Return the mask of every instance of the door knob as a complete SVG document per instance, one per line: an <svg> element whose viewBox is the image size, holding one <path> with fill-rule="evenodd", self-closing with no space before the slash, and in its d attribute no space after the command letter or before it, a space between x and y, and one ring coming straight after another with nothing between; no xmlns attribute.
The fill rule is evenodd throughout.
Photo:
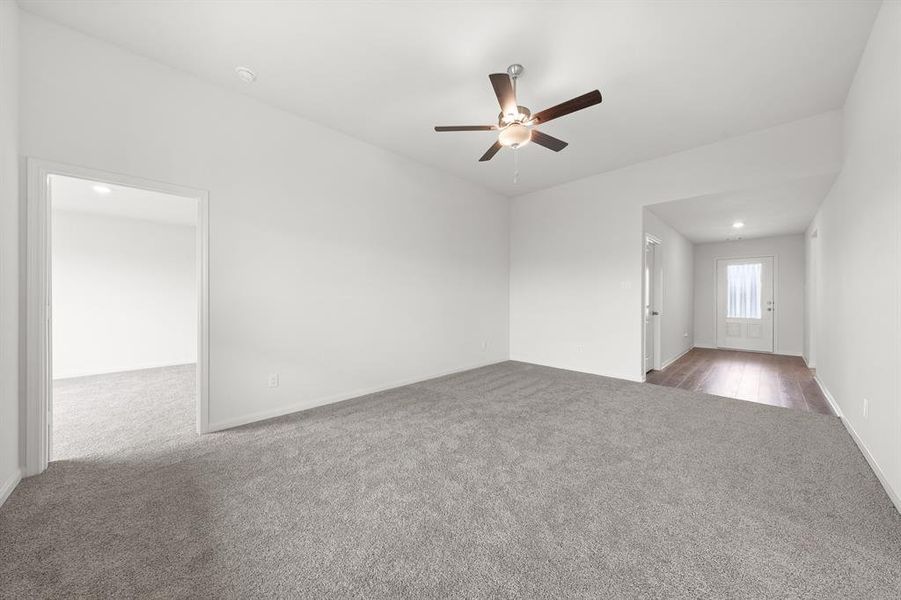
<svg viewBox="0 0 901 600"><path fill-rule="evenodd" d="M653 316L657 316L660 314L656 311L652 311L651 314Z"/></svg>

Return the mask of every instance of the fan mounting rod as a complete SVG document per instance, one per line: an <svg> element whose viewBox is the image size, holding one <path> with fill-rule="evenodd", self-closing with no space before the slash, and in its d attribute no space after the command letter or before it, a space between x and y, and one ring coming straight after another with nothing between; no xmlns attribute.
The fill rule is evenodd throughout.
<svg viewBox="0 0 901 600"><path fill-rule="evenodd" d="M512 65L508 66L507 71L508 75L515 80L515 79L519 77L523 74L525 69L522 65L517 63Z"/></svg>
<svg viewBox="0 0 901 600"><path fill-rule="evenodd" d="M524 73L524 69L523 65L516 63L510 65L507 69L507 74L511 77L514 95L516 94L517 86L517 79Z"/></svg>

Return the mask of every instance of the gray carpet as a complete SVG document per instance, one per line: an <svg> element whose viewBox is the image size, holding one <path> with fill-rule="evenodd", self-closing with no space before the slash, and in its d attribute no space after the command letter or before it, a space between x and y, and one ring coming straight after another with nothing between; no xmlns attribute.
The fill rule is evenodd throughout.
<svg viewBox="0 0 901 600"><path fill-rule="evenodd" d="M124 452L170 450L174 446L195 443L195 365L190 365L117 373L95 376L56 380L53 387L53 437L52 460L59 460L112 457Z"/></svg>
<svg viewBox="0 0 901 600"><path fill-rule="evenodd" d="M81 421L69 414L79 436L58 444L59 457L43 475L24 481L0 511L0 597L287 598L898 598L901 587L901 519L837 418L677 390L510 362L412 385L209 436L194 437L191 419L192 369L146 371L81 381L93 398L79 400L79 381L58 392L58 403L84 402Z"/></svg>

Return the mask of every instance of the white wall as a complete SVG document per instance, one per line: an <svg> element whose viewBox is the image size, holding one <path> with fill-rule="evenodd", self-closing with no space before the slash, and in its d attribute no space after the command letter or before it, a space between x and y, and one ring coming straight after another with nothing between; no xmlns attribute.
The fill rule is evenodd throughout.
<svg viewBox="0 0 901 600"><path fill-rule="evenodd" d="M514 359L635 380L643 378L642 343L641 277L643 257L642 206L720 192L757 188L814 175L838 172L841 159L841 114L832 112L620 169L515 198L511 205L510 352Z"/></svg>
<svg viewBox="0 0 901 600"><path fill-rule="evenodd" d="M819 297L815 299L820 313L814 318L817 376L839 406L847 425L856 435L886 487L892 491L896 505L901 511L901 3L883 3L844 107L844 166L808 233L818 232L812 251L818 250ZM868 414L864 416L864 399L868 399Z"/></svg>
<svg viewBox="0 0 901 600"><path fill-rule="evenodd" d="M196 227L95 214L54 210L52 216L53 376L60 378L190 363L196 362L198 309L195 269Z"/></svg>
<svg viewBox="0 0 901 600"><path fill-rule="evenodd" d="M805 233L805 300L803 357L809 368L816 368L816 351L815 344L817 324L817 318L819 311L818 303L821 292L819 288L819 284L821 277L819 271L819 248L816 234L809 229Z"/></svg>
<svg viewBox="0 0 901 600"><path fill-rule="evenodd" d="M805 250L803 234L726 242L699 244L695 245L695 290L695 346L716 348L716 273L715 262L717 258L735 258L765 256L775 256L775 332L775 353L800 356L803 352L805 313Z"/></svg>
<svg viewBox="0 0 901 600"><path fill-rule="evenodd" d="M210 421L213 427L232 425L447 372L508 358L509 200L464 181L176 71L24 12L21 16L21 153L36 157L208 190L210 199L211 372ZM268 373L280 373L280 387L267 388Z"/></svg>
<svg viewBox="0 0 901 600"><path fill-rule="evenodd" d="M660 366L664 367L694 346L694 245L678 232L646 208L643 213L644 232L654 236L662 242L656 249L655 258L659 291L655 309L659 312L659 328Z"/></svg>
<svg viewBox="0 0 901 600"><path fill-rule="evenodd" d="M18 119L18 10L15 3L0 1L0 505L5 499L19 479L19 361L19 260Z"/></svg>

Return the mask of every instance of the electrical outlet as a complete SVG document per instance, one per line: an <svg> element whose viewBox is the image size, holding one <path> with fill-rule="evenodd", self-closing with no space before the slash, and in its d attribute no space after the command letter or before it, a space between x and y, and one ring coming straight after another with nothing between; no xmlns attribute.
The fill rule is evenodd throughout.
<svg viewBox="0 0 901 600"><path fill-rule="evenodd" d="M869 402L867 398L863 398L863 416L864 418L868 418L868 414Z"/></svg>
<svg viewBox="0 0 901 600"><path fill-rule="evenodd" d="M684 332L683 335L683 337L687 338L688 336L688 332Z"/></svg>
<svg viewBox="0 0 901 600"><path fill-rule="evenodd" d="M482 343L482 349L487 351L489 344L488 340L483 340Z"/></svg>
<svg viewBox="0 0 901 600"><path fill-rule="evenodd" d="M268 386L272 388L279 386L279 377L278 373L270 373L268 379Z"/></svg>

